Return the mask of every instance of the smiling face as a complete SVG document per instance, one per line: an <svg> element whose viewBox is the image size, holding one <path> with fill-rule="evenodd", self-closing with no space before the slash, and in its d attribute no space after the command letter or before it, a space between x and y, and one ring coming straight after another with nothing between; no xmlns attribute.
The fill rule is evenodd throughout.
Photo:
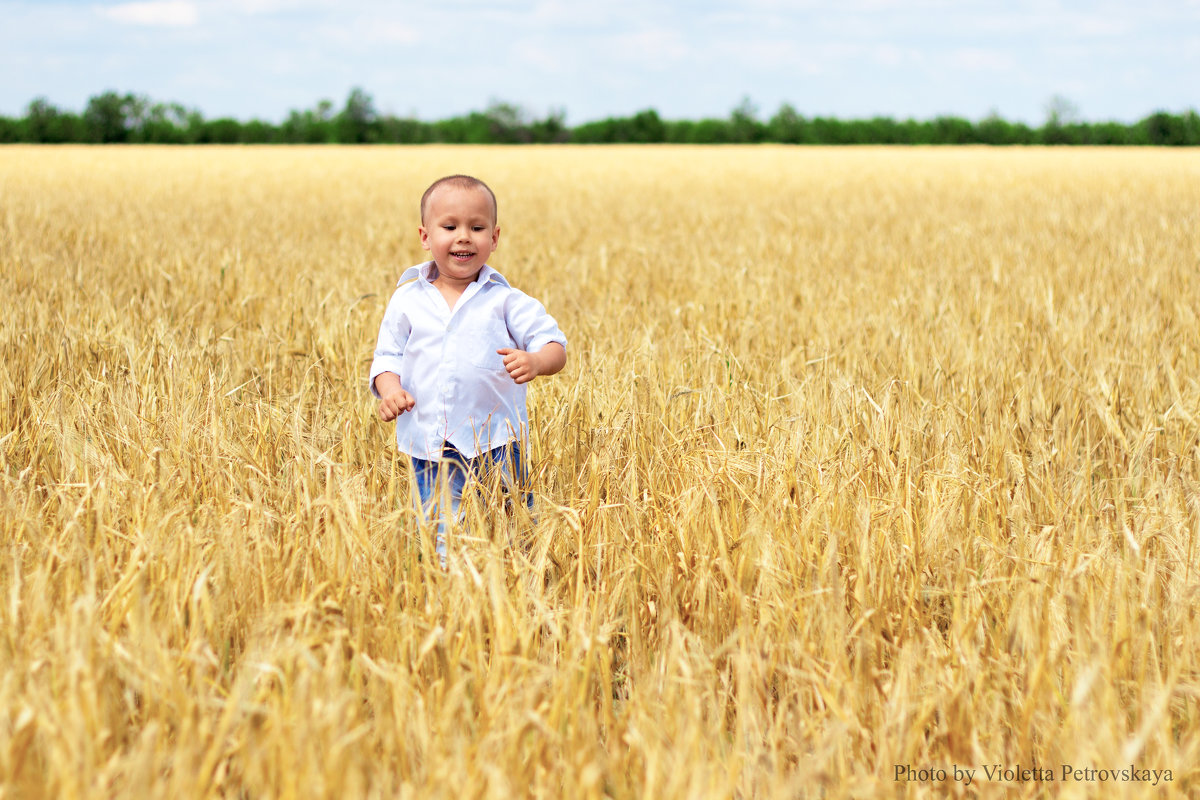
<svg viewBox="0 0 1200 800"><path fill-rule="evenodd" d="M435 189L428 199L419 232L423 249L430 251L438 269L439 275L454 283L465 284L474 281L490 255L498 246L499 231L490 195L482 187L464 187L446 184Z"/></svg>

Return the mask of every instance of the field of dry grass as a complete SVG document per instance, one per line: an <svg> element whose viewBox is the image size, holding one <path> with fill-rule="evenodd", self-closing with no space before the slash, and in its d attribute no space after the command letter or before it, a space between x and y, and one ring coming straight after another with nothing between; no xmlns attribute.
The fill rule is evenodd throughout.
<svg viewBox="0 0 1200 800"><path fill-rule="evenodd" d="M550 798L1195 796L1200 772L1200 153L1159 150L528 148L108 149L0 148L0 797L545 797ZM476 511L445 572L433 567L404 501L408 478L365 385L381 312L400 270L420 260L415 201L432 178L465 170L497 189L503 238L492 263L554 313L570 339L568 369L531 387L537 520ZM992 766L1048 769L1053 782L996 775ZM506 547L533 524L529 551Z"/></svg>

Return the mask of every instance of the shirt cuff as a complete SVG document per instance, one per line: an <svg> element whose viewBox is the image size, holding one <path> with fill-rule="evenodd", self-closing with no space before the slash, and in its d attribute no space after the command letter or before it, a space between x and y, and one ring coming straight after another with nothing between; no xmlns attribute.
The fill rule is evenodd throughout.
<svg viewBox="0 0 1200 800"><path fill-rule="evenodd" d="M556 336L544 335L535 336L530 342L526 352L534 353L538 352L549 343L553 342L557 342L562 345L565 350L567 344L565 338Z"/></svg>
<svg viewBox="0 0 1200 800"><path fill-rule="evenodd" d="M404 358L396 356L380 356L373 359L369 375L369 388L372 395L378 399L383 399L375 387L375 379L381 374L385 372L390 372L400 376Z"/></svg>

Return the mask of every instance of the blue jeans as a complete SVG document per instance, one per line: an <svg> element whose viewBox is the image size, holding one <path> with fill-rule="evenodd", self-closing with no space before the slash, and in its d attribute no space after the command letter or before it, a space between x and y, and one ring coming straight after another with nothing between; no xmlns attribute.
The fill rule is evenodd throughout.
<svg viewBox="0 0 1200 800"><path fill-rule="evenodd" d="M437 519L436 551L441 565L446 566L446 528L459 518L463 494L479 485L486 485L498 469L501 488L511 503L514 498L532 510L534 498L529 490L528 472L522 456L519 443L515 441L469 459L449 443L444 443L441 457L435 461L410 457L414 475L417 494L414 500L424 519Z"/></svg>

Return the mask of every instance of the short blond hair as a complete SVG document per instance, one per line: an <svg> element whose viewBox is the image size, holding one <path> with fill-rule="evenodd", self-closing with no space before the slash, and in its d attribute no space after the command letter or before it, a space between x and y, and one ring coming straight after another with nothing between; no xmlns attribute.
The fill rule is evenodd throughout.
<svg viewBox="0 0 1200 800"><path fill-rule="evenodd" d="M463 189L483 189L487 194L491 202L494 225L498 220L498 206L495 194L486 183L472 176L461 174L456 174L443 177L432 183L423 193L420 204L420 214L422 223L424 223L429 199L435 190L445 185Z"/></svg>

